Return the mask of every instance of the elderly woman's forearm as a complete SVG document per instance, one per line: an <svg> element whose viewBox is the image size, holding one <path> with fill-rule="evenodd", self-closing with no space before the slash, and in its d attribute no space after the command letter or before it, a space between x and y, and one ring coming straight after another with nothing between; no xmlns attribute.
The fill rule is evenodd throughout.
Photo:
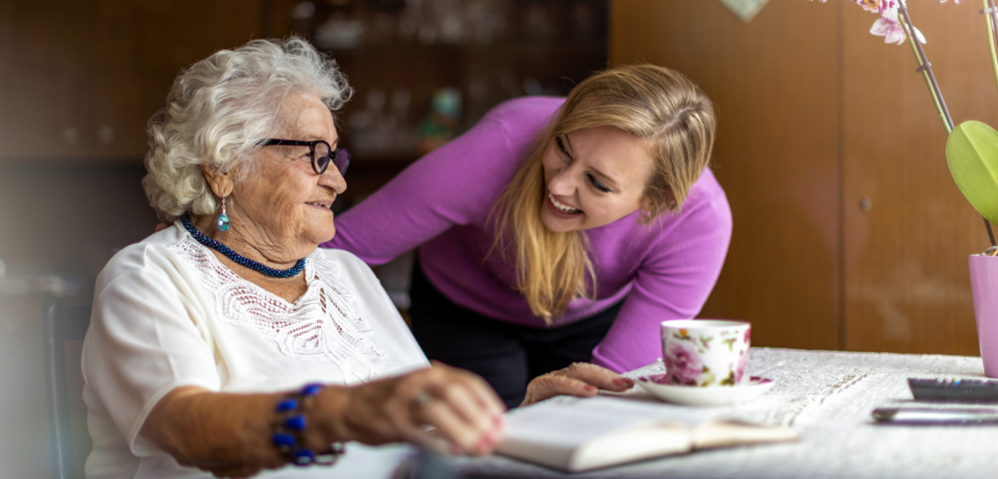
<svg viewBox="0 0 998 479"><path fill-rule="evenodd" d="M443 437L439 439L454 446L455 453L486 454L495 448L502 436L502 404L484 381L469 373L437 364L433 367L352 387L324 386L306 412L306 426L302 439L306 447L316 452L325 451L335 442L356 441L374 445L398 441L407 441L425 445L436 442L421 429L425 425L437 426ZM218 393L196 387L181 387L167 394L152 410L141 433L183 465L204 469L223 476L244 477L262 469L279 467L288 463L272 442L275 407L284 394L240 394Z"/></svg>
<svg viewBox="0 0 998 479"><path fill-rule="evenodd" d="M276 448L271 444L271 420L274 406L281 396L277 394L264 394L246 395L217 393L195 387L180 387L165 395L151 411L140 433L175 458L180 464L209 470L236 466L275 467L284 462Z"/></svg>
<svg viewBox="0 0 998 479"><path fill-rule="evenodd" d="M283 394L238 394L218 393L195 387L180 387L169 393L153 408L142 430L144 436L175 458L180 464L213 471L235 468L250 468L259 469L279 467L287 462L272 442L274 409ZM334 442L349 439L344 437L330 437L330 431L340 431L335 425L339 417L337 404L343 403L335 398L341 396L344 388L327 387L321 393L323 406L308 412L309 425L304 436L305 444L313 450L322 451Z"/></svg>

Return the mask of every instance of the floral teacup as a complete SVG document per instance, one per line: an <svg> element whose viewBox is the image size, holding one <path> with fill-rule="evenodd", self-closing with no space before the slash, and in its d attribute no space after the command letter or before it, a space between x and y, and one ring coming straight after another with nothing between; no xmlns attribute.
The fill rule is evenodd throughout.
<svg viewBox="0 0 998 479"><path fill-rule="evenodd" d="M750 324L745 322L717 320L673 320L661 322L663 345L663 360L667 374L672 384L702 387L717 386L734 386L741 383L747 359L750 340Z"/></svg>

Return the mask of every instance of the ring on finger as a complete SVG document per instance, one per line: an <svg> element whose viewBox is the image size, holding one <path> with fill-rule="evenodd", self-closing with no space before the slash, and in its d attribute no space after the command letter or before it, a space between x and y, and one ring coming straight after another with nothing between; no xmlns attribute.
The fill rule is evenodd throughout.
<svg viewBox="0 0 998 479"><path fill-rule="evenodd" d="M431 399L430 395L426 391L421 392L413 398L413 404L418 407L422 407L429 403Z"/></svg>

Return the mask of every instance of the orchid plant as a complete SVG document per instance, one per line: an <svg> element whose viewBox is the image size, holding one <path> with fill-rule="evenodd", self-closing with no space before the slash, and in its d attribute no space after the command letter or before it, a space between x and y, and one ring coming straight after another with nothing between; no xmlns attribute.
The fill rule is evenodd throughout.
<svg viewBox="0 0 998 479"><path fill-rule="evenodd" d="M872 34L885 37L885 43L889 43L902 44L907 37L905 28L899 20L899 12L902 2L899 0L849 0L859 5L865 10L869 12L878 14L881 18L876 21L870 31ZM922 44L926 43L924 36L916 28L914 30L915 35ZM956 4L960 4L960 0L953 0ZM940 0L941 3L945 3L949 0ZM828 0L820 0L822 4Z"/></svg>
<svg viewBox="0 0 998 479"><path fill-rule="evenodd" d="M988 251L992 256L998 249L990 223L998 223L998 133L988 125L975 121L966 121L955 128L929 62L922 47L926 42L925 37L912 23L905 0L848 0L860 5L864 10L881 15L869 32L885 38L885 43L903 44L908 39L919 66L917 70L922 74L941 120L949 136L946 147L947 162L954 179L963 194L983 217L992 246ZM983 13L987 21L992 66L998 83L998 58L995 41L998 36L998 9L995 5L995 0L982 0L984 5ZM939 0L944 4L948 0ZM961 0L954 0L958 5ZM828 0L820 0L823 4Z"/></svg>

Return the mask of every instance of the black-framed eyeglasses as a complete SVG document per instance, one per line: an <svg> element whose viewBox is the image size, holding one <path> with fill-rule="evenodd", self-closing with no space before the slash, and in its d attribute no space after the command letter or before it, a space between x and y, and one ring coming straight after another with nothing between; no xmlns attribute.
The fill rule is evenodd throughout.
<svg viewBox="0 0 998 479"><path fill-rule="evenodd" d="M333 151L329 143L323 140L314 140L310 141L278 139L264 139L261 146L308 146L310 149L311 164L314 171L318 174L323 174L327 169L330 163L334 163L341 175L345 175L350 162L351 156L350 151L345 148L339 148Z"/></svg>

